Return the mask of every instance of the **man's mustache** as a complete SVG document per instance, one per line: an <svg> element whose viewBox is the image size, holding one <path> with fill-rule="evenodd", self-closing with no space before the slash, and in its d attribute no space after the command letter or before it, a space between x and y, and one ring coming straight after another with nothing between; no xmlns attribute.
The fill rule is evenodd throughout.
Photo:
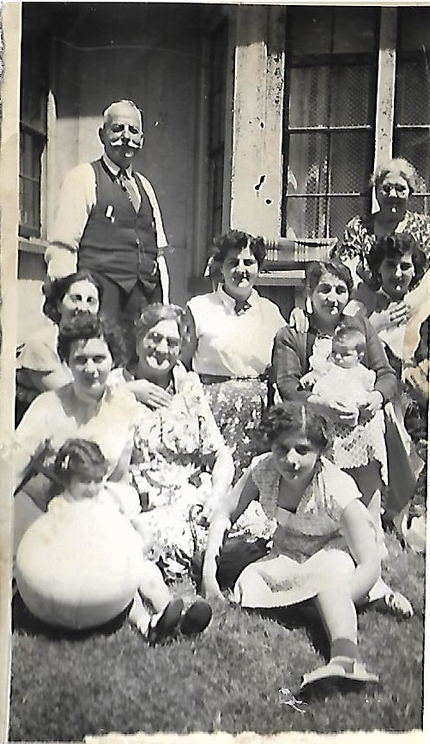
<svg viewBox="0 0 430 744"><path fill-rule="evenodd" d="M119 139L113 140L110 142L110 146L115 148L116 147L120 147L125 145L133 149L140 149L142 140L141 139L138 145L134 140L130 139L127 139L121 138Z"/></svg>

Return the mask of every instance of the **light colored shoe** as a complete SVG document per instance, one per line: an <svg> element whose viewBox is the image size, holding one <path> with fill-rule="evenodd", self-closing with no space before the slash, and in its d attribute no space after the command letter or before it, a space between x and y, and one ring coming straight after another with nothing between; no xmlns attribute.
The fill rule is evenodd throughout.
<svg viewBox="0 0 430 744"><path fill-rule="evenodd" d="M381 597L371 602L370 606L381 612L385 612L393 615L397 617L407 619L413 617L414 613L413 607L407 598L401 593L397 591L390 590Z"/></svg>
<svg viewBox="0 0 430 744"><path fill-rule="evenodd" d="M302 685L301 683L300 692L308 692L311 688L337 686L355 686L370 683L378 683L379 679L377 675L367 671L364 665L355 660L344 657L335 657L326 665L304 675Z"/></svg>

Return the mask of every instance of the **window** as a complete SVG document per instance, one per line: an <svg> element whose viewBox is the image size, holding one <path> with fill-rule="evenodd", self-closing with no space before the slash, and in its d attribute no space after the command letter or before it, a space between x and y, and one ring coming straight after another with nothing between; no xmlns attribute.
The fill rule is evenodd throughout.
<svg viewBox="0 0 430 744"><path fill-rule="evenodd" d="M41 237L41 213L42 201L41 194L42 172L42 161L47 138L47 124L46 119L48 84L48 44L46 38L42 39L38 36L27 34L29 29L23 25L23 48L26 53L22 55L21 68L20 151L19 182L20 200L20 221L19 234L24 237Z"/></svg>
<svg viewBox="0 0 430 744"><path fill-rule="evenodd" d="M323 238L341 235L348 219L365 208L369 198L367 186L373 163L373 154L379 13L377 9L328 7L314 8L287 8L286 69L286 84L284 128L284 170L283 234L304 238Z"/></svg>
<svg viewBox="0 0 430 744"><path fill-rule="evenodd" d="M396 87L394 117L394 155L404 157L416 167L422 180L420 194L411 197L410 206L412 210L430 213L430 194L428 190L430 182L430 30L430 8L399 9L396 72Z"/></svg>
<svg viewBox="0 0 430 744"><path fill-rule="evenodd" d="M210 51L210 67L208 105L209 137L208 153L209 175L209 199L207 245L211 245L213 237L221 233L222 226L223 193L224 171L225 137L226 93L227 29L227 24L223 23L211 34Z"/></svg>

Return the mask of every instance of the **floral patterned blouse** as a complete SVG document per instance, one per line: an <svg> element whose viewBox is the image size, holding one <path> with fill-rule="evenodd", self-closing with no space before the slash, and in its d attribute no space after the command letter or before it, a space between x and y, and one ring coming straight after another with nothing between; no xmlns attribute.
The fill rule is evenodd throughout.
<svg viewBox="0 0 430 744"><path fill-rule="evenodd" d="M362 259L367 256L373 246L376 244L377 238L374 232L374 215L372 214L364 217L356 216L351 219L346 226L343 237L335 251L335 255L343 261L351 259L358 256ZM401 223L401 231L410 233L420 246L429 260L430 256L430 217L419 213L413 212L407 210Z"/></svg>
<svg viewBox="0 0 430 744"><path fill-rule="evenodd" d="M173 370L173 396L169 406L154 411L143 405L137 425L132 456L131 472L140 494L147 497L149 508L165 504L181 491L184 485L199 479L201 473L211 469L217 452L225 444L205 397L198 375L193 372L187 372L179 362Z"/></svg>

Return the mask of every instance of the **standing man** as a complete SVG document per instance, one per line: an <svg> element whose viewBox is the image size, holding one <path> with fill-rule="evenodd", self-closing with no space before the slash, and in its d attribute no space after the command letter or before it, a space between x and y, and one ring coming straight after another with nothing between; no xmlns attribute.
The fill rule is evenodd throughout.
<svg viewBox="0 0 430 744"><path fill-rule="evenodd" d="M102 157L94 162L79 165L67 174L61 189L52 232L52 239L44 257L48 266L48 276L52 279L72 273L78 268L89 270L101 283L104 290L101 311L129 330L142 307L156 301L168 302L168 272L163 252L167 244L160 210L154 190L146 178L132 169L133 158L144 145L142 114L132 101L123 100L113 103L105 110L99 134L104 150Z"/></svg>

